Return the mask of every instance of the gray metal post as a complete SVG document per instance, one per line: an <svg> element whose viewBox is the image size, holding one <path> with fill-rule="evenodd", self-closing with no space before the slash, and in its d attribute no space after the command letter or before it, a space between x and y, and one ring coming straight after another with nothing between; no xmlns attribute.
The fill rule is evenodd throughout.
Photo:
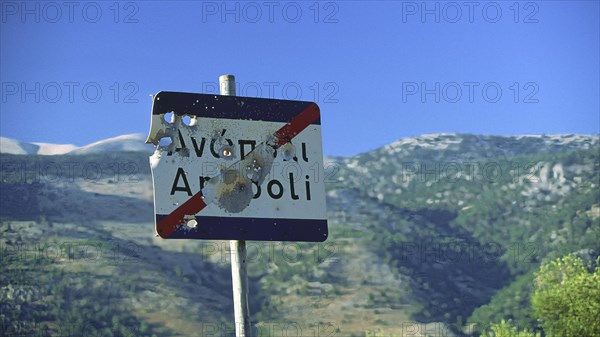
<svg viewBox="0 0 600 337"><path fill-rule="evenodd" d="M246 242L243 240L230 240L230 249L232 280L234 307L234 314L236 334L237 337L252 337L248 297L248 282L247 271L246 248ZM235 77L232 75L223 75L219 77L220 95L236 96Z"/></svg>

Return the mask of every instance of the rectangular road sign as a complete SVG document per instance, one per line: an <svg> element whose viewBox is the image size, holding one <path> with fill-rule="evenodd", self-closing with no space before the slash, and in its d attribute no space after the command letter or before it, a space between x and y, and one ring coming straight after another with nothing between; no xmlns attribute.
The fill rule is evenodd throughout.
<svg viewBox="0 0 600 337"><path fill-rule="evenodd" d="M307 241L318 242L326 240L328 233L326 215L322 144L319 106L311 102L174 92L160 92L153 97L150 133L146 142L156 144L156 150L150 158L153 178L156 231L162 238L246 240Z"/></svg>

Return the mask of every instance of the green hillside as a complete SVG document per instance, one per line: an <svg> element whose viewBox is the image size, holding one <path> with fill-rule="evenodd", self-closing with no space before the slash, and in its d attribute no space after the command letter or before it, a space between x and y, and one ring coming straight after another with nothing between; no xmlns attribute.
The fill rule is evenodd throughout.
<svg viewBox="0 0 600 337"><path fill-rule="evenodd" d="M521 327L538 328L529 308L534 273L542 262L576 252L594 257L600 253L600 146L597 136L548 136L506 137L444 134L405 139L364 154L346 158L330 158L325 167L330 235L325 243L249 242L249 264L252 318L258 336L350 336L441 335L476 335L491 323L510 318ZM68 329L96 336L234 336L228 242L163 240L154 236L151 175L146 154L132 152L78 156L29 156L1 154L0 205L0 275L1 335L56 336Z"/></svg>

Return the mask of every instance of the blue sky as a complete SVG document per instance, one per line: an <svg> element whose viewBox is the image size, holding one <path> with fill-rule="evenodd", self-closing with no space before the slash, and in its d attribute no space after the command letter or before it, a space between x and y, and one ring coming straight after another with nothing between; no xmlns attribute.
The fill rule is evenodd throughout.
<svg viewBox="0 0 600 337"><path fill-rule="evenodd" d="M321 106L324 153L331 155L349 155L371 150L400 138L428 133L451 132L509 135L517 134L568 133L598 134L600 126L600 21L599 1L491 2L334 1L238 2L205 1L85 2L22 2L2 1L0 35L0 68L1 78L0 135L31 142L71 143L81 145L127 133L148 133L151 103L150 95L160 91L213 92L220 74L236 74L239 95L316 101Z"/></svg>

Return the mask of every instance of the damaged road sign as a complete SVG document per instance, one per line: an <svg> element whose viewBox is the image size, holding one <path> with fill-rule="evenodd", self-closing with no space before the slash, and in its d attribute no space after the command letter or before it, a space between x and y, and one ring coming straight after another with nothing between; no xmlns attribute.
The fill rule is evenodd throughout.
<svg viewBox="0 0 600 337"><path fill-rule="evenodd" d="M146 142L156 144L156 150L150 158L153 179L156 231L162 238L244 240L310 241L317 242L326 240L328 234L326 214L322 145L319 106L311 102L174 92L160 92L153 97L150 133Z"/></svg>

